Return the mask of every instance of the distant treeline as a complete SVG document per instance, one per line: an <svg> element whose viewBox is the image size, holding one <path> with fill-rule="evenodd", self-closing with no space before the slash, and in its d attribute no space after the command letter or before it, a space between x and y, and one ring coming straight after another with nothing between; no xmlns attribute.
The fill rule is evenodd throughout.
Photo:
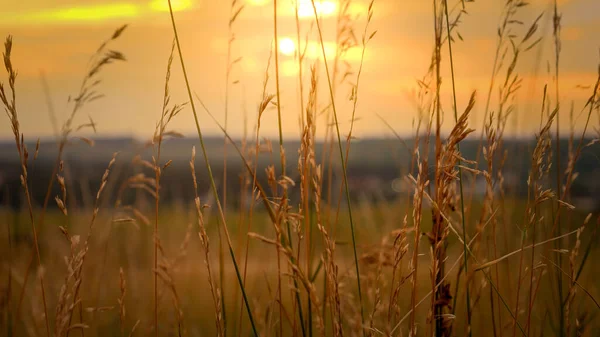
<svg viewBox="0 0 600 337"><path fill-rule="evenodd" d="M70 144L63 155L65 180L67 184L69 208L90 206L99 187L101 177L114 152L120 152L109 179L110 192L103 202L108 205L116 200L120 188L129 177L142 173L153 178L152 170L132 162L137 155L146 160L151 161L152 148L132 138L117 138L113 139L96 139L93 148L82 142ZM410 170L415 139L363 139L352 142L348 165L348 178L350 182L352 199L374 192L384 198L393 198L400 192L391 188L393 181L406 175ZM192 202L194 194L189 164L193 145L199 147L198 140L191 138L169 140L163 143L162 164L172 159L172 164L164 170L161 189L161 201L166 202ZM519 196L527 196L527 178L531 164L531 154L536 140L509 139L504 141L503 147L509 155L505 158L503 173L507 178L505 184L507 192ZM0 205L19 209L23 202L18 158L14 143L0 143ZM578 176L571 188L572 195L600 200L600 173L598 168L600 159L600 143L584 147L575 168ZM43 205L49 181L56 164L57 152L56 142L41 142L38 158L34 161L31 154L28 169L32 195L35 205ZM324 195L328 195L327 187L332 186L332 194L335 198L339 193L341 180L339 154L336 146L332 147L317 142L316 158L324 167ZM227 204L239 205L245 169L242 161L230 144L227 153ZM223 185L224 140L216 137L205 140L212 169L221 192ZM280 172L279 151L275 141L272 153L260 153L257 178L263 184L267 184L265 170L268 165L275 165L276 172ZM284 144L290 178L298 182L298 157L299 141L289 141ZM202 154L197 148L196 167L200 194L209 199L209 183ZM465 139L460 145L464 158L471 160L477 159L478 139ZM561 171L566 168L569 158L569 141L565 139L560 142ZM122 194L125 202L130 202L142 191L126 190ZM61 191L55 182L49 204L54 207L53 198ZM248 145L246 155L250 160L255 146ZM298 188L292 188L291 198L294 202ZM369 179L378 183L365 186L362 182ZM34 153L35 143L28 144L29 153ZM430 163L434 163L434 151L429 151ZM330 185L328 171L331 163L332 180ZM424 155L424 139L419 152ZM479 167L484 169L488 166L482 162ZM471 175L466 175L464 180L473 179ZM554 179L547 184L556 185ZM502 160L499 156L496 166ZM574 149L579 144L575 140ZM433 166L429 170L433 175ZM369 192L369 188L378 190ZM241 141L236 144L241 148ZM416 174L414 167L411 173Z"/></svg>

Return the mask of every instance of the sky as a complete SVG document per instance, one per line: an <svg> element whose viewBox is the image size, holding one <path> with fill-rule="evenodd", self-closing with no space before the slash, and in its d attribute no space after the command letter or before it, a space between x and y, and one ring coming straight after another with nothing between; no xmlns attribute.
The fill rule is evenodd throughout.
<svg viewBox="0 0 600 337"><path fill-rule="evenodd" d="M13 35L13 64L18 69L17 102L22 130L26 137L50 137L55 133L49 107L60 126L73 108L68 97L76 95L92 54L120 25L129 24L128 29L109 47L123 53L128 61L112 64L103 70L99 90L105 97L86 106L75 121L86 124L90 115L97 125L97 136L121 136L150 137L161 112L166 69L173 36L166 0L22 0L4 2L0 11L0 36ZM228 106L227 128L235 138L254 131L269 56L273 47L273 0L237 0L244 7L233 24L230 60L240 60L232 66L228 86L226 79L231 1L226 0L172 0L191 86L219 121L224 124L226 101ZM360 81L354 135L358 137L379 137L391 134L383 119L400 134L409 135L413 132L416 113L414 98L417 82L426 73L433 49L432 2L419 0L375 0L368 32L378 31L366 47ZM600 55L600 0L562 0L557 3L562 16L560 71L561 129L569 131L569 108L573 101L576 130L581 130L585 120L580 113L595 83ZM464 40L453 43L458 111L463 110L472 91L477 90L477 100L471 119L471 127L480 130L491 73L503 1L478 0L468 3L458 30ZM539 126L543 86L548 83L550 97L555 95L553 77L548 74L548 63L552 74L554 62L550 0L532 0L517 16L526 28L544 10L538 34L545 36L539 46L522 57L517 69L524 82L516 97L516 110L509 122L508 134L533 135ZM279 0L278 5L279 67L283 133L289 138L298 138L300 108L295 11L294 0ZM352 110L351 92L360 63L362 48L360 43L366 21L368 1L355 0L348 10L355 19L353 25L359 45L346 54L345 60L354 72L335 90L341 132L347 134ZM316 63L319 70L319 109L325 109L329 103L326 78L310 0L299 0L301 44L308 43L302 80L306 89L309 85L309 67ZM335 27L340 5L337 0L324 0L317 3L323 26L326 54L330 66L335 52ZM442 51L442 90L445 131L452 127L451 84L446 45ZM188 100L180 65L176 57L170 82L172 102L182 103ZM171 123L171 129L184 134L194 134L196 129L189 106ZM274 136L278 133L276 109L268 109L261 119L261 135ZM199 119L205 135L222 135L218 127L207 114L199 109ZM0 124L0 138L10 138L11 128L5 116ZM268 93L276 93L273 59L269 71ZM492 93L491 110L498 110L497 89ZM319 133L324 132L324 115L320 119ZM6 75L2 68L0 81L6 82ZM599 125L595 115L592 125Z"/></svg>

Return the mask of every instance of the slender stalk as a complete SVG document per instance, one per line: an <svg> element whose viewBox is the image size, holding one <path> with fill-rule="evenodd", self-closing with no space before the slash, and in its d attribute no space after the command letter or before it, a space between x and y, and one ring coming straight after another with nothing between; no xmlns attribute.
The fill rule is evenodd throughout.
<svg viewBox="0 0 600 337"><path fill-rule="evenodd" d="M304 52L301 52L300 27L298 0L295 3L295 16L296 32L297 46L298 68L299 90L300 100L299 98L300 104L300 113L302 124L303 126L305 122L304 115L304 95L303 72L303 66Z"/></svg>
<svg viewBox="0 0 600 337"><path fill-rule="evenodd" d="M456 124L458 121L457 105L456 96L455 75L452 48L452 41L448 10L447 0L444 0L445 16L446 20L447 36L452 83L453 103L453 107L455 122ZM461 167L462 163L461 159L458 159L458 166L460 194L461 217L462 223L463 244L464 258L464 273L468 281L468 258L466 252L467 248L465 216L462 171ZM471 336L471 310L470 305L469 282L467 281L465 286L466 288L466 303L467 313L468 335ZM458 151L460 152L460 144L457 144Z"/></svg>
<svg viewBox="0 0 600 337"><path fill-rule="evenodd" d="M292 254L290 254L292 248L288 240L286 240L284 235L281 235L281 241L268 240L270 242L280 246L286 250L286 254L290 263L294 266L293 268L300 279L304 287L311 297L313 302L318 303L318 299L315 295L314 289L311 285L312 281L300 270L298 259ZM200 102L204 109L227 137L242 160L246 169L251 175L255 175L256 173L252 168L250 164L244 156L238 146L236 145L228 134L202 102L200 99ZM258 181L255 185L259 195L262 199L264 205L270 218L273 223L277 223L277 214L273 208L271 203L268 198L265 190ZM318 325L322 325L321 322L317 321ZM317 316L317 320L321 317Z"/></svg>
<svg viewBox="0 0 600 337"><path fill-rule="evenodd" d="M277 0L274 0L273 5L273 17L274 37L275 59L275 75L277 107L278 125L279 143L282 177L286 177L286 171L285 150L283 144L283 137L282 126L280 93L279 72L279 54L278 35L277 12ZM279 312L280 334L282 336L282 323L283 325L281 302L282 304L281 276L281 272L278 272L278 294L280 306ZM280 212L286 212L287 187L283 189L282 203L285 208ZM288 237L291 241L291 233L290 224L283 220L287 224ZM280 252L277 248L278 271L280 264ZM292 246L290 240L290 249Z"/></svg>
<svg viewBox="0 0 600 337"><path fill-rule="evenodd" d="M171 0L168 0L171 21L176 41L180 61L188 95L190 102L197 132L205 161L206 167L208 173L212 191L215 199L226 236L230 255L234 266L239 285L240 286L247 311L252 327L254 335L258 337L259 336L250 306L250 305L239 269L232 245L231 240L225 219L222 206L219 197L206 149L195 106L182 52L179 38L172 8Z"/></svg>
<svg viewBox="0 0 600 337"><path fill-rule="evenodd" d="M304 129L306 121L304 115L305 111L304 98L303 69L303 62L305 53L305 49L301 51L299 8L298 1L296 1L294 5L295 13L296 34L297 44L298 70L299 99L300 105L301 125ZM309 234L307 240L307 244L310 245L310 235L311 231L310 212L309 206L310 198L309 184L310 170L306 169L306 159L303 166L305 171L301 173L306 177L304 185L305 195L301 197L304 198L304 203L303 207L305 211L304 218L304 222L305 232ZM306 337L306 329L304 321L302 303L300 295L297 291L294 291L296 301L294 304L294 315L297 308L300 324L303 337ZM301 244L301 239L299 236L297 244L297 259L300 260ZM307 298L309 304L308 309L308 321L312 322L312 312L310 306L310 294ZM288 235L290 239L290 246L291 244L291 233L289 223L288 226ZM293 280L295 288L298 288L298 284L295 276ZM296 330L296 322L294 319L294 325L293 330L295 336ZM312 334L312 324L309 329ZM310 252L310 247L306 250Z"/></svg>
<svg viewBox="0 0 600 337"><path fill-rule="evenodd" d="M274 28L275 68L276 97L277 101L276 108L277 106L278 124L278 128L280 151L281 167L282 175L286 175L285 156L283 156L284 151L283 142L282 122L281 115L280 86L279 83L279 54L278 39L277 16L277 0L274 0L274 12L273 16Z"/></svg>
<svg viewBox="0 0 600 337"><path fill-rule="evenodd" d="M227 130L228 124L229 100L229 87L231 68L231 48L233 40L232 33L232 26L233 22L232 17L236 0L233 0L230 7L228 29L228 40L226 62L225 89L224 116L224 126ZM224 249L221 234L221 230L219 230L219 279L221 291L221 309L223 317L224 333L226 336L227 328L227 319L225 297L226 299L225 278L224 253ZM227 150L228 144L227 139L224 138L223 143L223 167L222 178L223 176L222 189L223 205L224 213L227 214L226 210L227 208Z"/></svg>
<svg viewBox="0 0 600 337"><path fill-rule="evenodd" d="M580 137L578 146L572 160L574 164L581 155L581 151L584 146L584 140L594 108L597 103L595 103L600 87L600 64L598 67L598 76L591 95L586 104L589 108L584 128ZM574 170L570 169L567 175L562 193L559 190L560 200L565 200L573 180ZM560 321L561 325L560 330L561 335L563 335L564 330L564 315L562 315L562 306L566 301L563 296L562 291L562 275L557 275L559 282L559 287L558 289L561 308ZM557 215L555 216L552 231L553 234L559 224L559 219ZM558 206L557 214L563 205L562 203L558 203L557 208ZM583 267L583 263L581 267Z"/></svg>
<svg viewBox="0 0 600 337"><path fill-rule="evenodd" d="M319 21L316 6L314 0L311 0L315 19L319 35L322 54L326 72L331 103L337 136L338 146L342 168L343 178L343 183L345 186L345 191L347 202L348 212L351 232L355 266L357 279L358 297L361 315L361 329L364 337L365 334L364 325L364 309L362 303L362 296L360 276L354 224L349 189L347 182L347 169L343 151L338 119L334 96L330 74L326 56L321 25Z"/></svg>
<svg viewBox="0 0 600 337"><path fill-rule="evenodd" d="M41 256L39 250L39 242L36 228L34 220L33 210L33 206L31 200L31 196L29 190L26 186L28 181L25 181L25 191L29 213L34 239L34 243L37 260L38 264L42 267L41 260ZM46 327L47 335L50 336L50 331L48 314L46 295L45 293L44 278L41 272L39 276L42 295L42 300L44 308L45 318L45 323ZM23 176L26 177L26 172Z"/></svg>
<svg viewBox="0 0 600 337"><path fill-rule="evenodd" d="M298 68L299 99L300 103L301 128L305 128L304 105L304 95L303 72L303 64L304 52L301 51L300 29L299 10L298 1L294 3L295 14L297 48ZM309 206L310 199L309 184L309 178L305 178L304 186L305 194L300 197L303 198L304 220L305 233L311 233L310 211ZM302 303L298 292L294 292L296 300L294 304L294 312L298 307L298 313L303 337L306 337L306 331L303 315ZM310 176L310 171L306 167L306 158L304 162L302 175L306 177ZM300 257L301 240L299 238L297 246L297 257L298 261ZM312 315L309 307L308 309L309 321L311 321ZM297 280L294 278L295 287L297 288ZM288 235L291 240L291 232L288 231ZM293 329L295 334L295 319ZM307 239L310 243L310 235ZM307 296L309 302L311 296Z"/></svg>
<svg viewBox="0 0 600 337"><path fill-rule="evenodd" d="M42 71L41 76L42 84L46 98L46 102L50 119L58 144L60 144L60 139L58 127L53 107L51 103L49 90L44 73ZM58 158L55 162L56 164L53 170L44 200L41 214L38 223L38 227L43 227L44 217L50 197L53 184L57 173L59 160L62 154L62 147L59 147L59 153ZM24 280L24 284L27 284L29 273L34 261L35 253L33 250L26 268ZM17 321L19 321L21 305L24 297L25 287L23 287L20 293L16 313Z"/></svg>
<svg viewBox="0 0 600 337"><path fill-rule="evenodd" d="M496 47L490 80L490 83L486 97L486 101L482 123L482 128L480 134L478 146L476 154L476 169L479 162L480 157L483 144L483 140L485 125L487 118L488 118L492 92L495 84L496 77L498 70L498 63L500 59L500 52L504 43L505 32L506 30L507 24L510 18L510 7L504 10L506 14L503 21L501 26L499 28L498 41ZM475 187L475 181L473 181L471 188L472 192Z"/></svg>
<svg viewBox="0 0 600 337"><path fill-rule="evenodd" d="M442 118L440 93L442 84L441 71L441 56L442 38L441 15L438 11L438 0L433 0L433 10L434 40L434 53L435 85L435 97L434 101L435 107L434 111L435 115L435 163L434 172L436 200L442 202L442 178L443 172L440 164L442 162L441 120ZM442 295L440 289L436 284L444 277L444 264L445 257L443 240L445 240L443 224L441 216L441 208L437 211L432 213L432 226L431 235L435 239L431 240L432 252L432 290L436 293L431 299L431 311L434 316L431 322L431 334L437 337L442 336L444 332L443 319L443 306L438 305Z"/></svg>
<svg viewBox="0 0 600 337"><path fill-rule="evenodd" d="M21 169L21 183L25 194L34 242L34 251L37 258L38 265L42 267L38 236L33 211L33 207L31 195L29 187L27 166L29 154L24 143L24 137L20 130L16 102L16 93L15 84L17 73L13 67L11 62L12 36L9 35L6 39L5 44L5 50L3 54L3 60L8 76L8 82L11 94L7 94L2 83L0 83L0 102L4 105L4 109L9 119L19 157ZM39 273L39 277L42 295L42 299L44 310L44 317L47 336L51 337L45 290L43 273ZM22 300L26 283L23 283L23 289L20 296ZM17 311L17 320L20 314Z"/></svg>
<svg viewBox="0 0 600 337"><path fill-rule="evenodd" d="M7 221L10 219L7 215L6 224L7 232L8 250L8 254L7 258L8 266L7 285L6 294L7 301L6 306L10 309L7 312L7 325L6 329L7 336L13 336L13 320L12 318L13 314L11 310L12 304L12 289L13 267L13 255L12 240L11 221Z"/></svg>
<svg viewBox="0 0 600 337"><path fill-rule="evenodd" d="M258 108L257 115L255 142L255 149L254 170L249 170L248 173L252 178L252 184L251 188L252 198L251 196L252 201L250 205L247 233L251 231L254 213L254 192L257 187L257 173L256 175L260 153L260 138L261 120L262 114L266 108L265 100L269 101L273 97L268 96L266 92L269 76L269 71L272 55L272 51L271 49L267 63L261 99L261 103ZM246 235L246 248L244 258L243 284L245 284L246 280L248 263L248 256L250 240L249 236ZM241 336L242 331L241 322L242 324L243 302L240 306L239 331L238 336ZM228 133L224 132L226 138ZM202 103L198 96L198 100Z"/></svg>
<svg viewBox="0 0 600 337"><path fill-rule="evenodd" d="M560 45L560 17L558 14L558 6L556 0L554 2L553 30L555 53L555 93L556 125L556 181L556 190L560 194L562 185L561 182L561 171L560 132L560 115L559 110L560 106L559 85L559 77ZM563 310L562 304L564 299L563 294L563 277L561 273L556 273L560 307L559 306L560 326L560 335L563 336L565 335L564 327L565 323L565 316L562 314ZM558 234L559 236L562 231L560 224L561 224L561 209L560 204L558 204L554 218L555 223L557 224ZM562 254L556 254L557 261L559 266L562 266ZM556 244L556 249L560 250L562 245L559 240ZM554 234L554 230L553 228L552 234Z"/></svg>
<svg viewBox="0 0 600 337"><path fill-rule="evenodd" d="M47 189L42 208L38 222L38 227L42 228L54 182L60 167L64 150L69 140L69 136L74 130L72 125L75 117L85 104L102 96L92 90L99 82L97 76L102 68L113 61L118 60L125 61L124 57L120 52L114 51L109 52L102 56L102 52L110 41L116 39L120 36L127 26L125 25L118 28L109 39L105 40L92 56L89 70L82 80L78 94L74 99L74 105L69 116L62 127L60 137L57 136L58 152L57 156ZM32 252L28 265L25 271L24 283L26 285L36 252ZM23 287L19 296L19 300L17 308L17 321L20 320L20 310L24 296L25 287ZM90 123L81 125L76 129L79 130L84 127L91 127L95 132L95 123L90 119ZM53 128L57 131L53 116L53 110L48 99L48 104ZM80 314L82 309L81 302L79 306Z"/></svg>
<svg viewBox="0 0 600 337"><path fill-rule="evenodd" d="M155 178L156 182L155 187L155 219L153 229L153 247L154 251L153 262L153 300L154 328L155 336L158 337L159 334L158 329L158 233L159 211L159 192L161 175L160 170L157 165L160 161L162 135L162 131L159 137L158 152L155 163ZM163 130L163 114L161 111L160 129Z"/></svg>

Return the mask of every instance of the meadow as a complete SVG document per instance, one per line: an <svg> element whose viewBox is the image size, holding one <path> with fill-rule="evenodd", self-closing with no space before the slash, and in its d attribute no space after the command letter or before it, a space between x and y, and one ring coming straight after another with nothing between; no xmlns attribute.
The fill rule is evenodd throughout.
<svg viewBox="0 0 600 337"><path fill-rule="evenodd" d="M336 26L336 54L328 58L317 3L310 1L314 16L311 31L319 38L321 56L313 64L299 47L294 59L298 65L297 90L301 109L285 112L281 100L277 0L273 7L273 50L266 63L261 97L257 103L252 131L236 139L227 129L227 102L224 117L209 109L190 85L185 67L189 63L178 35L177 17L169 5L174 40L165 67L163 101L152 138L131 146L116 142L110 144L80 135L98 126L84 115L87 106L102 98L102 76L114 63L126 61L127 50L119 51L112 48L129 26L120 26L93 50L78 93L71 95L69 114L55 140L44 141L21 129L19 103L28 93L18 91L18 60L10 56L13 49L19 48L18 36L5 38L3 57L5 72L0 79L0 98L13 134L12 155L0 148L3 169L14 168L17 189L2 189L0 217L0 334L7 336L289 336L598 336L600 291L596 261L598 257L600 124L600 65L594 82L583 87L587 96L579 112L560 100L561 13L555 1L552 11L526 20L520 14L528 5L524 0L506 0L498 18L497 45L488 89L472 94L464 106L457 105L452 47L463 40L459 29L468 12L470 1L433 0L431 14L433 30L430 65L415 83L413 133L409 136L397 134L395 126L382 120L394 137L385 141L354 139L355 115L360 108L363 59L379 28L371 21L378 2L368 2L360 21L348 13L352 0L339 0ZM523 90L520 61L548 39L555 50L547 64L552 79L536 97L539 130L519 140L507 135L508 122L519 111L517 96ZM185 103L171 100L171 72L182 72L187 96ZM191 138L171 128L171 122L184 114L192 115L197 133ZM260 135L263 114L277 115L279 136L271 140ZM300 139L288 139L281 127L282 114L297 116ZM209 115L222 132L220 138L206 137L198 115ZM233 0L227 23L232 37L245 3ZM343 68L348 50L359 50L363 58L356 69ZM238 60L227 53L226 86L233 82L230 71ZM338 120L339 109L350 108L351 121ZM552 26L547 35L538 26L550 15ZM302 46L304 33L297 24L297 45ZM442 86L451 88L452 96L441 95ZM565 134L559 126L569 123L571 132ZM349 98L339 87L351 85ZM586 122L576 128L574 115ZM451 111L452 119L443 119L444 111Z"/></svg>

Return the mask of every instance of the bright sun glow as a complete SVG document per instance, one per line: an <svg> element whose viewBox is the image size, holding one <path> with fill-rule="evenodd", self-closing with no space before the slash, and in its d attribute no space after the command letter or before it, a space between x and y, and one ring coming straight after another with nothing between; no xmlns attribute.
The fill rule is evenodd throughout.
<svg viewBox="0 0 600 337"><path fill-rule="evenodd" d="M319 16L327 17L332 15L336 12L337 8L335 1L330 1L324 0L326 1L315 1L315 7ZM298 7L298 16L303 18L314 17L314 12L313 6L311 0L299 0Z"/></svg>
<svg viewBox="0 0 600 337"><path fill-rule="evenodd" d="M295 15L296 7L296 3L297 1L298 13L299 18L312 18L314 15L312 0L295 0L289 2L284 11L283 10L284 15ZM314 0L314 6L319 16L326 17L334 15L337 10L337 1L333 0ZM272 3L272 0L246 0L250 5L257 6L264 6ZM351 11L355 3L350 6Z"/></svg>
<svg viewBox="0 0 600 337"><path fill-rule="evenodd" d="M306 57L313 59L317 59L322 58L323 54L322 53L322 48L320 43L316 41L310 41L306 47ZM331 42L325 42L324 44L325 54L328 59L332 59L335 55L337 49L335 43Z"/></svg>
<svg viewBox="0 0 600 337"><path fill-rule="evenodd" d="M282 54L290 56L294 54L296 49L296 48L295 44L293 40L289 38L283 38L278 41L279 45L279 50Z"/></svg>
<svg viewBox="0 0 600 337"><path fill-rule="evenodd" d="M278 42L278 49L280 54L287 56L294 56L298 49L295 40L289 37L281 37ZM308 45L304 46L302 43L302 49L306 58L314 60L323 58L323 53L321 45L319 41L308 41ZM328 59L333 59L336 55L337 47L335 43L326 41L324 44L325 54ZM346 52L344 58L348 61L358 61L361 57L361 53L359 48L353 48Z"/></svg>

